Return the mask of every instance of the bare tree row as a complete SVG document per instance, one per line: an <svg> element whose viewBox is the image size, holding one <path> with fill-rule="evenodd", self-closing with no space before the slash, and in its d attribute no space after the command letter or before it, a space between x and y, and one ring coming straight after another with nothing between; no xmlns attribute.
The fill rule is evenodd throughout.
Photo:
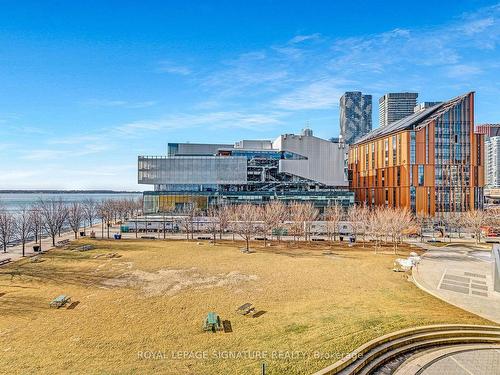
<svg viewBox="0 0 500 375"><path fill-rule="evenodd" d="M41 245L42 236L47 235L52 239L52 247L56 242L56 237L60 237L62 232L69 229L74 233L75 240L78 236L78 232L96 224L98 220L107 224L128 218L139 214L142 208L142 204L139 200L127 199L112 199L99 201L89 198L79 202L66 202L61 199L40 200L34 204L19 209L13 212L9 211L0 203L0 245L5 253L10 244L18 243L22 244L22 252L24 257L26 243L33 241Z"/></svg>

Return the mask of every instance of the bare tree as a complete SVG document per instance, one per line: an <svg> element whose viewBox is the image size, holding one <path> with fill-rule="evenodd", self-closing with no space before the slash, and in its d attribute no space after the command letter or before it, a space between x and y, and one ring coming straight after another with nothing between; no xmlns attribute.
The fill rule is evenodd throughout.
<svg viewBox="0 0 500 375"><path fill-rule="evenodd" d="M347 218L351 227L351 234L354 236L355 240L359 232L363 229L364 225L363 220L361 216L364 212L364 211L361 206L356 205L349 207L347 214Z"/></svg>
<svg viewBox="0 0 500 375"><path fill-rule="evenodd" d="M208 208L207 213L207 223L209 230L213 237L213 244L217 243L216 242L217 233L219 229L219 213L218 211L222 208L218 208L214 206L212 206Z"/></svg>
<svg viewBox="0 0 500 375"><path fill-rule="evenodd" d="M38 241L41 249L42 237L43 225L43 221L42 217L40 213L40 209L39 204L32 204L29 209L30 219L32 223L32 230L35 242L35 245Z"/></svg>
<svg viewBox="0 0 500 375"><path fill-rule="evenodd" d="M336 241L336 236L338 232L339 225L343 217L344 212L342 206L336 202L334 204L330 204L326 209L324 215L326 222L328 237L331 242L333 236L333 241Z"/></svg>
<svg viewBox="0 0 500 375"><path fill-rule="evenodd" d="M471 229L474 234L476 243L479 243L481 240L482 228L488 224L489 220L488 216L485 211L481 210L470 210L465 213L464 217L464 221L467 227Z"/></svg>
<svg viewBox="0 0 500 375"><path fill-rule="evenodd" d="M376 207L370 211L368 219L368 232L375 241L375 254L377 251L380 247L380 244L383 237L386 229L385 224L384 207Z"/></svg>
<svg viewBox="0 0 500 375"><path fill-rule="evenodd" d="M249 242L252 236L258 231L259 227L259 207L255 205L249 204L244 204L233 207L235 208L232 211L233 216L232 221L236 233L245 240L246 246L246 251L249 252Z"/></svg>
<svg viewBox="0 0 500 375"><path fill-rule="evenodd" d="M366 236L369 230L370 222L370 210L367 206L365 202L363 205L359 206L358 218L360 227L361 232L362 230L363 243L363 247L365 247L366 240Z"/></svg>
<svg viewBox="0 0 500 375"><path fill-rule="evenodd" d="M14 217L10 212L6 210L4 206L0 206L0 244L2 247L5 254L8 244L14 239L15 233L15 221Z"/></svg>
<svg viewBox="0 0 500 375"><path fill-rule="evenodd" d="M191 200L185 204L182 211L183 217L181 221L181 225L184 229L186 233L186 237L189 241L189 238L194 239L194 221L200 210L197 205L196 201Z"/></svg>
<svg viewBox="0 0 500 375"><path fill-rule="evenodd" d="M260 213L262 217L262 231L264 235L264 246L267 246L267 235L269 234L272 239L273 230L275 230L278 241L280 237L280 232L284 226L284 223L286 219L287 207L281 202L276 200L263 205Z"/></svg>
<svg viewBox="0 0 500 375"><path fill-rule="evenodd" d="M415 220L416 226L418 230L418 234L420 238L420 242L424 241L423 240L423 234L425 229L431 221L432 220L428 214L424 213L425 214L420 213L416 216Z"/></svg>
<svg viewBox="0 0 500 375"><path fill-rule="evenodd" d="M27 208L23 207L18 213L15 219L15 228L17 237L21 243L22 247L22 256L25 257L25 246L29 239L32 234L34 225L33 226L32 216Z"/></svg>
<svg viewBox="0 0 500 375"><path fill-rule="evenodd" d="M78 239L77 234L84 221L84 216L85 218L83 207L79 202L72 202L67 209L67 220L69 225L74 233L75 239Z"/></svg>
<svg viewBox="0 0 500 375"><path fill-rule="evenodd" d="M306 241L310 241L312 229L312 223L317 219L319 214L319 210L311 203L304 203L303 206L303 222L305 239Z"/></svg>
<svg viewBox="0 0 500 375"><path fill-rule="evenodd" d="M289 213L291 222L290 224L290 228L293 234L294 240L296 242L298 237L299 241L301 237L305 233L304 223L304 208L302 203L295 202L289 205Z"/></svg>
<svg viewBox="0 0 500 375"><path fill-rule="evenodd" d="M289 212L288 208L284 202L276 200L266 206L266 210L270 211L267 215L269 216L271 227L271 237L273 229L275 231L278 242L282 241L281 240L281 236L284 231L286 222L289 216Z"/></svg>
<svg viewBox="0 0 500 375"><path fill-rule="evenodd" d="M84 217L88 224L91 229L95 221L96 221L98 217L97 207L97 203L94 199L90 198L86 198L88 199L83 200L82 204L83 214L84 212Z"/></svg>
<svg viewBox="0 0 500 375"><path fill-rule="evenodd" d="M38 206L39 206L40 213L42 220L42 225L46 231L52 239L52 246L55 246L55 239L62 227L66 218L66 210L63 201L60 199L56 199L46 200L40 199Z"/></svg>
<svg viewBox="0 0 500 375"><path fill-rule="evenodd" d="M394 251L394 254L397 254L398 244L401 243L405 232L414 225L413 215L408 209L404 208L387 208L386 211L389 227L389 233L392 239Z"/></svg>
<svg viewBox="0 0 500 375"><path fill-rule="evenodd" d="M115 214L114 206L111 200L104 200L97 205L97 211L98 215L101 219L102 232L101 237L104 238L104 226L106 226L107 234L107 238L111 237L110 236L110 230L111 224Z"/></svg>
<svg viewBox="0 0 500 375"><path fill-rule="evenodd" d="M219 229L219 237L222 241L222 237L225 231L226 232L229 228L229 222L231 217L230 208L228 205L219 205L216 212L217 214L217 218Z"/></svg>

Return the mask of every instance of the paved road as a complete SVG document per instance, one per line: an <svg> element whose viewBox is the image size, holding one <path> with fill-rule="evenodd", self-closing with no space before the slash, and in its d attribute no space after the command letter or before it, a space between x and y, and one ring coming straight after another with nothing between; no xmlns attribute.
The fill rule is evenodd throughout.
<svg viewBox="0 0 500 375"><path fill-rule="evenodd" d="M484 349L482 350L469 350L444 356L433 363L426 366L424 370L419 374L426 375L442 375L446 374L461 375L500 375L500 349Z"/></svg>
<svg viewBox="0 0 500 375"><path fill-rule="evenodd" d="M418 286L429 293L449 303L500 324L500 294L493 290L491 251L486 250L484 246L478 247L462 244L438 248L425 243L421 246L427 250L418 266L413 269L413 278Z"/></svg>

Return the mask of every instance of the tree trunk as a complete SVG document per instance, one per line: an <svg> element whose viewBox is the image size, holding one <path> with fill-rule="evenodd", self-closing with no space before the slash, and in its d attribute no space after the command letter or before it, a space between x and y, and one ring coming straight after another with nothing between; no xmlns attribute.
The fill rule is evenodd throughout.
<svg viewBox="0 0 500 375"><path fill-rule="evenodd" d="M25 257L25 243L23 240L22 245L22 257Z"/></svg>

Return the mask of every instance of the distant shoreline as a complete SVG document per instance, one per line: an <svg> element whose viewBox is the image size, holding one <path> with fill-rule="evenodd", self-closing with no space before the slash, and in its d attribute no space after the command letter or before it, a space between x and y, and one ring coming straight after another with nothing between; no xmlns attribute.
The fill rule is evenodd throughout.
<svg viewBox="0 0 500 375"><path fill-rule="evenodd" d="M0 190L0 194L142 194L142 191L125 191L103 190Z"/></svg>

